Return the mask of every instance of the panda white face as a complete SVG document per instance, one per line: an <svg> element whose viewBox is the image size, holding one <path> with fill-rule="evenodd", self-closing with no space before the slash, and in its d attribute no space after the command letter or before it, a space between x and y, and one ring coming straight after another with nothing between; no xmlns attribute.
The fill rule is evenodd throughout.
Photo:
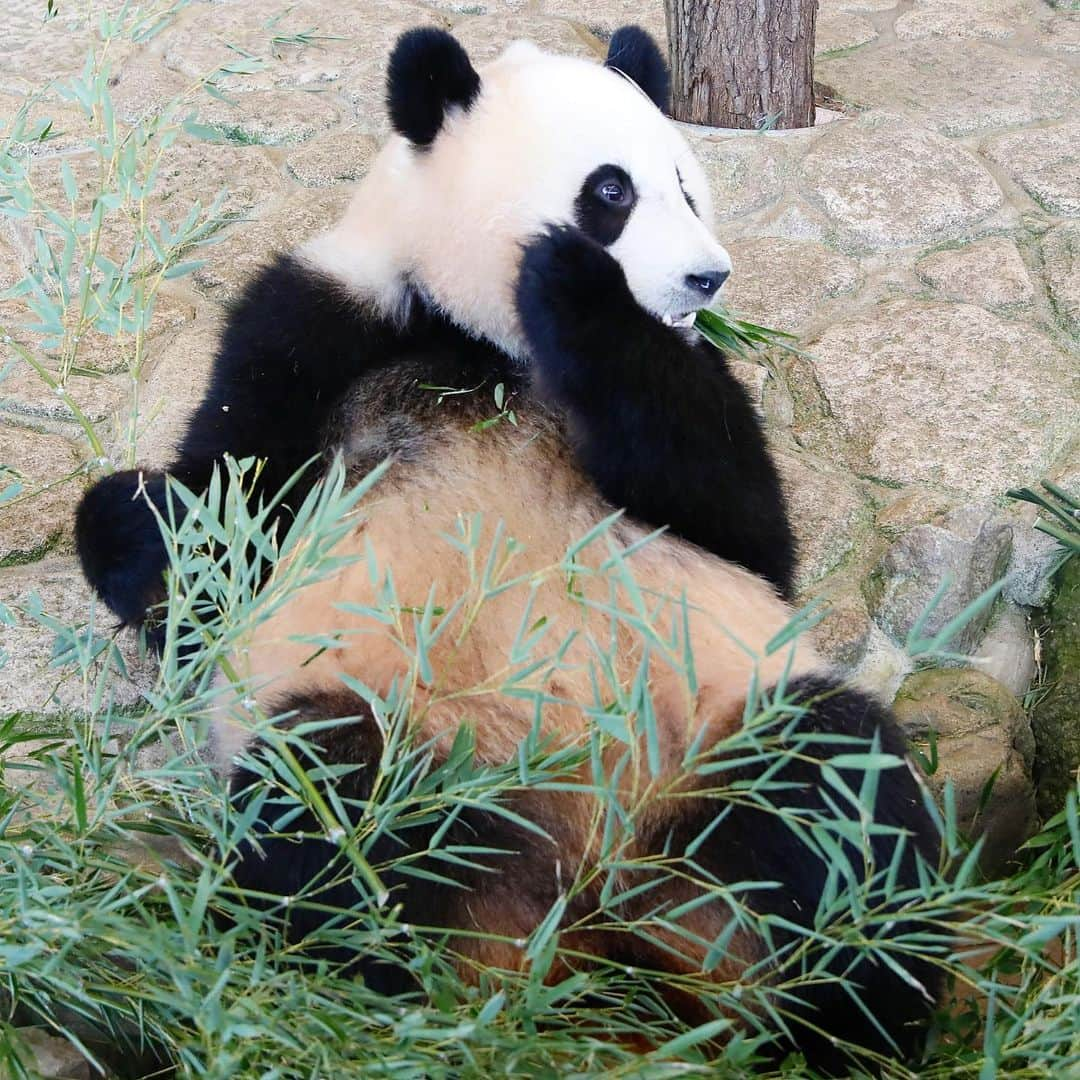
<svg viewBox="0 0 1080 1080"><path fill-rule="evenodd" d="M514 355L525 355L512 298L523 245L547 224L575 224L604 246L621 265L637 301L661 321L684 324L714 299L732 264L711 231L712 207L705 175L682 136L647 95L619 71L586 61L546 54L526 43L516 43L477 74L455 42L443 35L461 55L451 58L466 66L458 96L435 116L419 116L413 96L401 106L394 101L394 59L391 65L391 112L412 137L397 134L381 153L338 229L308 246L308 256L390 310L411 288L416 288L462 326L493 341Z"/></svg>

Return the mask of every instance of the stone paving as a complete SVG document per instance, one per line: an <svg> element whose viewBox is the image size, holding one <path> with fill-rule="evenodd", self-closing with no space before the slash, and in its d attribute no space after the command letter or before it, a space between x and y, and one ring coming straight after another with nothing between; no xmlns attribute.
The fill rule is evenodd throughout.
<svg viewBox="0 0 1080 1080"><path fill-rule="evenodd" d="M840 116L801 133L687 131L708 170L718 209L720 234L735 260L728 302L745 315L800 335L801 355L777 357L769 368L739 363L761 404L789 486L803 546L802 594L828 596L833 609L818 633L824 649L863 683L898 701L912 733L940 730L942 761L969 806L998 765L1005 778L994 808L1012 842L1035 821L1032 770L1040 771L1040 753L1019 703L1040 674L1032 610L1048 603L1054 544L1029 526L1035 514L1004 499L1005 489L1047 477L1080 491L1077 391L1080 350L1080 68L1080 11L1075 3L1013 0L821 0L817 73L822 96ZM113 43L111 91L119 121L133 123L238 55L262 57L262 70L217 81L227 101L201 95L198 120L223 134L221 145L182 138L164 154L154 199L160 213L223 193L229 223L194 275L163 284L138 381L137 461L161 465L201 390L223 305L268 251L295 245L336 217L386 131L381 85L386 51L400 31L420 23L451 28L479 62L520 36L561 52L599 58L612 28L633 20L665 38L661 0L487 0L474 4L385 0L269 5L263 0L192 4L143 44ZM14 353L0 383L0 462L36 494L0 512L0 601L12 605L36 589L51 616L84 622L90 602L72 556L71 509L86 475L71 475L93 455L68 406ZM0 32L0 118L47 78L77 75L91 37L75 4L61 6L61 18L41 27L43 1L15 0ZM17 712L36 719L83 708L87 691L49 667L51 634L20 618L0 628L0 716ZM910 626L947 571L954 580L935 618L939 626L1003 572L1009 576L1005 599L958 642L982 673L952 669L916 674L902 647ZM111 339L90 335L66 385L118 464L124 454L133 387L127 360ZM32 151L32 175L39 190L60 192L59 163L87 161L85 125L70 103L52 97L31 111L54 118L54 138ZM24 221L0 223L0 289L18 281L33 241ZM0 325L26 322L20 301L0 300ZM138 684L120 690L124 704L136 699Z"/></svg>

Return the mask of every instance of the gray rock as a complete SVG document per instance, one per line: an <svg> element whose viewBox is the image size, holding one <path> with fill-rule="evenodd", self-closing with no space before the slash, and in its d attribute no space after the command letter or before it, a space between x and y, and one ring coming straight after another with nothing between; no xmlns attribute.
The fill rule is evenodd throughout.
<svg viewBox="0 0 1080 1080"><path fill-rule="evenodd" d="M1080 121L1019 131L991 138L983 145L983 154L1007 170L1014 178L1039 204L1052 213L1073 216L1080 215ZM1075 79L1061 85L1074 85ZM1064 96L1065 101L1072 95L1068 92Z"/></svg>
<svg viewBox="0 0 1080 1080"><path fill-rule="evenodd" d="M991 308L1008 308L1030 306L1034 296L1034 287L1017 247L1011 240L1001 237L992 237L958 248L934 252L918 261L916 271L920 277L948 299L970 302Z"/></svg>
<svg viewBox="0 0 1080 1080"><path fill-rule="evenodd" d="M952 500L938 491L918 485L913 485L902 490L881 507L876 516L877 525L888 535L895 538L918 525L927 524L944 517L952 507Z"/></svg>
<svg viewBox="0 0 1080 1080"><path fill-rule="evenodd" d="M38 230L45 230L47 236L55 230L45 213L45 208L57 208L66 214L73 211L82 220L89 219L100 187L99 158L91 155L78 155L64 158L72 173L75 186L75 200L72 208L62 182L60 158L52 155L43 155L30 160L28 172L35 196L35 205L27 216L5 221L20 268L30 268L36 263L35 249ZM100 232L96 239L96 251L121 266L130 254L136 233L131 214L117 211L104 214ZM73 260L73 282L81 261L77 255Z"/></svg>
<svg viewBox="0 0 1080 1080"><path fill-rule="evenodd" d="M1003 686L982 672L956 669L930 669L913 673L906 679L893 704L894 713L907 734L929 755L929 732L935 732L939 768L927 779L930 787L939 801L947 781L952 782L959 825L971 836L984 838L981 864L988 874L1001 870L1037 826L1032 770L1034 743L1029 722L1015 697Z"/></svg>
<svg viewBox="0 0 1080 1080"><path fill-rule="evenodd" d="M717 221L722 222L767 206L776 201L783 192L786 162L782 148L776 141L755 133L737 134L721 133L708 129L682 125L681 129L701 161L709 180Z"/></svg>
<svg viewBox="0 0 1080 1080"><path fill-rule="evenodd" d="M337 124L339 115L329 95L316 93L301 94L288 90L269 89L246 93L228 101L214 100L199 109L199 122L217 129L232 143L242 146L254 144L275 146L301 143L329 130Z"/></svg>
<svg viewBox="0 0 1080 1080"><path fill-rule="evenodd" d="M281 88L317 89L344 80L351 65L370 57L384 67L386 57L396 38L405 30L417 25L446 25L446 19L407 0L364 0L363 4L326 4L316 0L299 0L268 12L265 0L235 0L215 10L212 18L199 9L188 10L159 36L155 46L166 69L180 73L188 79L198 79L236 59L238 52L265 59L264 69L253 74L219 77L218 84L230 97ZM310 35L307 44L297 35ZM381 99L374 99L372 105L381 106Z"/></svg>
<svg viewBox="0 0 1080 1080"><path fill-rule="evenodd" d="M992 677L1020 699L1029 691L1036 671L1035 656L1035 638L1024 614L1014 606L1005 604L995 613L972 659L973 667Z"/></svg>
<svg viewBox="0 0 1080 1080"><path fill-rule="evenodd" d="M22 1061L33 1069L33 1074L41 1080L91 1080L91 1065L76 1047L66 1040L38 1027L23 1027L15 1030L14 1035L20 1050L24 1052ZM0 1063L0 1080L11 1080L24 1074L21 1070L17 1072L8 1065Z"/></svg>
<svg viewBox="0 0 1080 1080"><path fill-rule="evenodd" d="M825 14L861 12L880 12L893 9L898 5L898 0L820 0L820 13Z"/></svg>
<svg viewBox="0 0 1080 1080"><path fill-rule="evenodd" d="M159 112L171 101L182 98L190 87L190 82L178 74L163 68L159 57L149 50L136 49L128 49L127 56L115 57L111 68L110 89L113 107L117 116L126 123L135 124Z"/></svg>
<svg viewBox="0 0 1080 1080"><path fill-rule="evenodd" d="M773 237L798 241L825 241L831 236L833 229L826 215L808 204L805 200L797 197L786 201L765 220L755 224L754 233L762 236Z"/></svg>
<svg viewBox="0 0 1080 1080"><path fill-rule="evenodd" d="M218 210L223 217L248 216L262 211L285 193L286 183L268 153L257 146L230 145L187 138L177 142L163 157L158 174L158 181L151 196L152 211L173 221L187 212L196 198L207 208L220 195L222 199ZM211 122L202 116L201 122Z"/></svg>
<svg viewBox="0 0 1080 1080"><path fill-rule="evenodd" d="M879 36L871 22L862 16L846 12L835 12L822 9L818 15L814 40L816 56L821 56L842 50L851 49L875 40Z"/></svg>
<svg viewBox="0 0 1080 1080"><path fill-rule="evenodd" d="M876 49L871 57L858 50L851 54L822 58L816 67L816 77L836 90L843 101L863 107L899 109L937 126L941 132L954 138L999 128L1058 118L1075 111L1080 92L1069 65L1060 60L1014 50L1007 42L968 40L959 48L954 40L923 38ZM929 194L929 188L913 194Z"/></svg>
<svg viewBox="0 0 1080 1080"><path fill-rule="evenodd" d="M1031 523L1036 515L1032 514L1013 521L1013 551L1003 595L1005 599L1016 605L1028 607L1043 607L1050 597L1053 573L1060 561L1060 546L1054 538L1033 528Z"/></svg>
<svg viewBox="0 0 1080 1080"><path fill-rule="evenodd" d="M970 153L936 134L876 115L858 121L828 125L806 155L801 166L801 190L810 201L821 205L830 218L841 243L856 249L880 249L961 236L1002 205L1002 194L993 179Z"/></svg>
<svg viewBox="0 0 1080 1080"><path fill-rule="evenodd" d="M155 416L153 424L144 426L139 437L136 459L140 465L149 468L164 469L174 461L179 444L191 416L201 400L208 380L212 361L219 339L220 325L217 319L199 319L179 332L151 357L140 390L140 398L144 409Z"/></svg>
<svg viewBox="0 0 1080 1080"><path fill-rule="evenodd" d="M1002 576L1010 558L1012 533L1008 525L991 519L986 521L974 538L969 539L939 526L925 525L914 527L890 548L875 571L869 586L870 608L879 624L898 645L904 645L912 628L928 608L947 576L952 582L922 625L921 637L931 637ZM979 640L992 613L989 608L968 622L946 647L950 652L969 652Z"/></svg>
<svg viewBox="0 0 1080 1080"><path fill-rule="evenodd" d="M289 155L286 161L289 172L304 185L310 187L326 187L346 181L357 181L366 174L378 149L377 142L372 136L358 133L335 133L329 136L312 141Z"/></svg>
<svg viewBox="0 0 1080 1080"><path fill-rule="evenodd" d="M1035 39L1041 47L1068 54L1080 53L1080 21L1068 15L1056 15L1038 22Z"/></svg>
<svg viewBox="0 0 1080 1080"><path fill-rule="evenodd" d="M1075 406L1079 373L1074 359L1033 328L1006 321L978 307L898 299L833 325L804 347L812 357L817 381L829 404L832 418L806 420L808 429L837 424L851 452L865 454L865 470L886 482L935 484L975 498L994 497L1045 472L1070 441L1079 424Z"/></svg>
<svg viewBox="0 0 1080 1080"><path fill-rule="evenodd" d="M1010 529L1012 539L1012 551L1005 577L1006 581L1002 594L1003 599L1014 605L1029 607L1043 606L1050 595L1052 573L1060 564L1060 547L1053 538L1032 527L1038 515L1035 507L1020 503L1012 504L1007 515L990 504L964 504L937 515L940 525L969 542L975 541L983 530L993 525Z"/></svg>
<svg viewBox="0 0 1080 1080"><path fill-rule="evenodd" d="M22 616L13 626L0 624L0 657L4 658L0 679L5 691L0 699L0 719L16 714L24 716L51 717L89 712L95 689L93 679L84 684L76 673L53 666L54 632ZM85 626L93 609L96 629L101 634L111 633L115 618L99 602L93 603L89 589L74 558L54 557L30 565L6 569L0 576L0 603L17 610L33 591L38 595L45 613L69 627ZM125 659L135 682L111 679L109 692L118 707L131 706L141 699L143 688L153 680L152 664L140 664L131 641L124 639Z"/></svg>
<svg viewBox="0 0 1080 1080"><path fill-rule="evenodd" d="M608 35L620 26L636 22L654 36L663 51L667 51L667 29L663 4L643 3L639 0L540 0L531 4L526 0L498 0L497 5L488 1L485 7L508 7L512 10L523 7L534 7L544 15L563 17L585 26L603 35ZM454 0L461 6L467 5L467 0Z"/></svg>
<svg viewBox="0 0 1080 1080"><path fill-rule="evenodd" d="M0 84L7 84L14 92L0 94L0 116L13 117L22 106L27 105L26 130L33 130L47 119L51 124L49 136L44 142L24 143L20 148L29 159L48 158L87 149L94 130L77 105L68 105L46 98L31 100L31 96L38 87L38 80L5 79L4 65L0 65Z"/></svg>
<svg viewBox="0 0 1080 1080"><path fill-rule="evenodd" d="M951 40L976 39L1000 40L1011 37L1017 30L1019 12L1007 10L1007 5L995 0L995 4L983 3L951 3L946 0L938 0L933 4L917 3L914 9L899 15L894 25L896 36L902 40L918 40L928 38L943 38ZM1011 5L1015 9L1024 5Z"/></svg>
<svg viewBox="0 0 1080 1080"><path fill-rule="evenodd" d="M196 317L197 307L184 281L163 281L157 290L151 319L145 330L141 357L155 350L158 338L166 338L188 324ZM76 360L79 368L107 375L128 374L135 365L135 341L131 334L115 336L93 329L86 332L80 340Z"/></svg>
<svg viewBox="0 0 1080 1080"><path fill-rule="evenodd" d="M940 524L950 532L970 542L976 541L986 528L995 514L994 508L988 503L966 503L948 509L942 517Z"/></svg>
<svg viewBox="0 0 1080 1080"><path fill-rule="evenodd" d="M12 82L21 77L36 87L43 82L43 58L48 58L46 79L62 80L80 75L85 63L88 40L85 12L68 12L67 17L44 22L38 8L34 28L18 27L18 20L12 19L12 8L16 6L9 2L4 5L5 32L4 37L2 75L5 83ZM12 37L8 38L9 18L14 23Z"/></svg>
<svg viewBox="0 0 1080 1080"><path fill-rule="evenodd" d="M299 191L254 222L239 222L231 226L224 239L205 251L206 264L191 275L197 287L220 302L225 302L234 297L242 286L266 260L268 252L293 249L313 235L330 227L342 214L350 196L348 187L339 186L331 188Z"/></svg>
<svg viewBox="0 0 1080 1080"><path fill-rule="evenodd" d="M600 40L587 32L583 33L565 19L510 12L499 12L471 17L458 22L454 28L454 34L466 49L474 63L479 64L493 60L512 42L519 39L529 40L541 48L562 55L569 55L602 60L605 53Z"/></svg>
<svg viewBox="0 0 1080 1080"><path fill-rule="evenodd" d="M14 483L22 484L21 503L0 506L0 566L32 561L69 536L74 502L78 499L82 485L81 474L65 479L78 470L81 458L72 442L62 436L21 430L0 424L0 490Z"/></svg>
<svg viewBox="0 0 1080 1080"><path fill-rule="evenodd" d="M351 110L352 125L357 132L383 140L390 135L389 118L383 101L385 94L385 62L383 56L376 58L372 56L348 66L341 76L341 91Z"/></svg>
<svg viewBox="0 0 1080 1080"><path fill-rule="evenodd" d="M795 524L800 555L797 589L803 591L832 571L859 545L869 528L871 516L866 498L850 477L828 468L810 456L777 452L776 460L790 505L792 519Z"/></svg>
<svg viewBox="0 0 1080 1080"><path fill-rule="evenodd" d="M23 2L8 3L6 12L4 41L0 48L4 52L15 51L21 48L28 40L32 39L41 27L41 16L35 4L23 0Z"/></svg>
<svg viewBox="0 0 1080 1080"><path fill-rule="evenodd" d="M844 296L846 304L862 282L862 273L855 261L818 243L796 241L778 238L760 238L727 244L733 263L732 279L724 291L724 303L750 319L789 332L802 330L832 308L828 301Z"/></svg>
<svg viewBox="0 0 1080 1080"><path fill-rule="evenodd" d="M759 416L764 416L762 404L765 388L768 384L770 379L770 372L765 364L750 360L743 360L733 357L727 357L727 365L732 374L741 382L748 392Z"/></svg>
<svg viewBox="0 0 1080 1080"><path fill-rule="evenodd" d="M840 586L835 590L829 587L831 580L821 589L821 593L827 600L828 608L824 618L813 630L813 640L815 648L846 675L850 676L864 660L871 643L872 632L875 628L867 612L865 602L858 587Z"/></svg>
<svg viewBox="0 0 1080 1080"><path fill-rule="evenodd" d="M37 372L17 359L15 367L0 383L0 418L38 430L59 431L71 436L78 436L81 430L66 398L48 385ZM96 424L112 417L123 404L130 400L130 381L122 376L79 371L72 373L65 384L66 393L91 423Z"/></svg>
<svg viewBox="0 0 1080 1080"><path fill-rule="evenodd" d="M1042 242L1042 255L1047 286L1057 316L1068 331L1080 339L1080 224L1069 222L1060 225L1046 233Z"/></svg>
<svg viewBox="0 0 1080 1080"><path fill-rule="evenodd" d="M849 681L855 686L887 703L892 701L904 680L914 670L914 663L904 650L891 641L876 624L871 623L867 634L864 653L851 673Z"/></svg>

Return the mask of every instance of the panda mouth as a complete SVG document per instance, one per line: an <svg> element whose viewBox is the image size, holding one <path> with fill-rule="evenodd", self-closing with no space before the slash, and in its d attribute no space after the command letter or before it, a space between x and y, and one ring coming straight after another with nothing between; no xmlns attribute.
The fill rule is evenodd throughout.
<svg viewBox="0 0 1080 1080"><path fill-rule="evenodd" d="M693 327L697 317L698 312L695 310L683 316L676 317L669 314L665 314L661 317L661 321L667 326L671 327L688 328Z"/></svg>

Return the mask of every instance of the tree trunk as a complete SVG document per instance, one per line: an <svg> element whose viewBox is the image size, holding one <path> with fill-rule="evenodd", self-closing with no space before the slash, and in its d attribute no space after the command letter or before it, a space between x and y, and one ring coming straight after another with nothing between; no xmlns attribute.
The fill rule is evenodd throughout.
<svg viewBox="0 0 1080 1080"><path fill-rule="evenodd" d="M800 128L814 124L813 65L817 0L665 0L672 72L672 115L676 120L703 125L736 128Z"/></svg>

